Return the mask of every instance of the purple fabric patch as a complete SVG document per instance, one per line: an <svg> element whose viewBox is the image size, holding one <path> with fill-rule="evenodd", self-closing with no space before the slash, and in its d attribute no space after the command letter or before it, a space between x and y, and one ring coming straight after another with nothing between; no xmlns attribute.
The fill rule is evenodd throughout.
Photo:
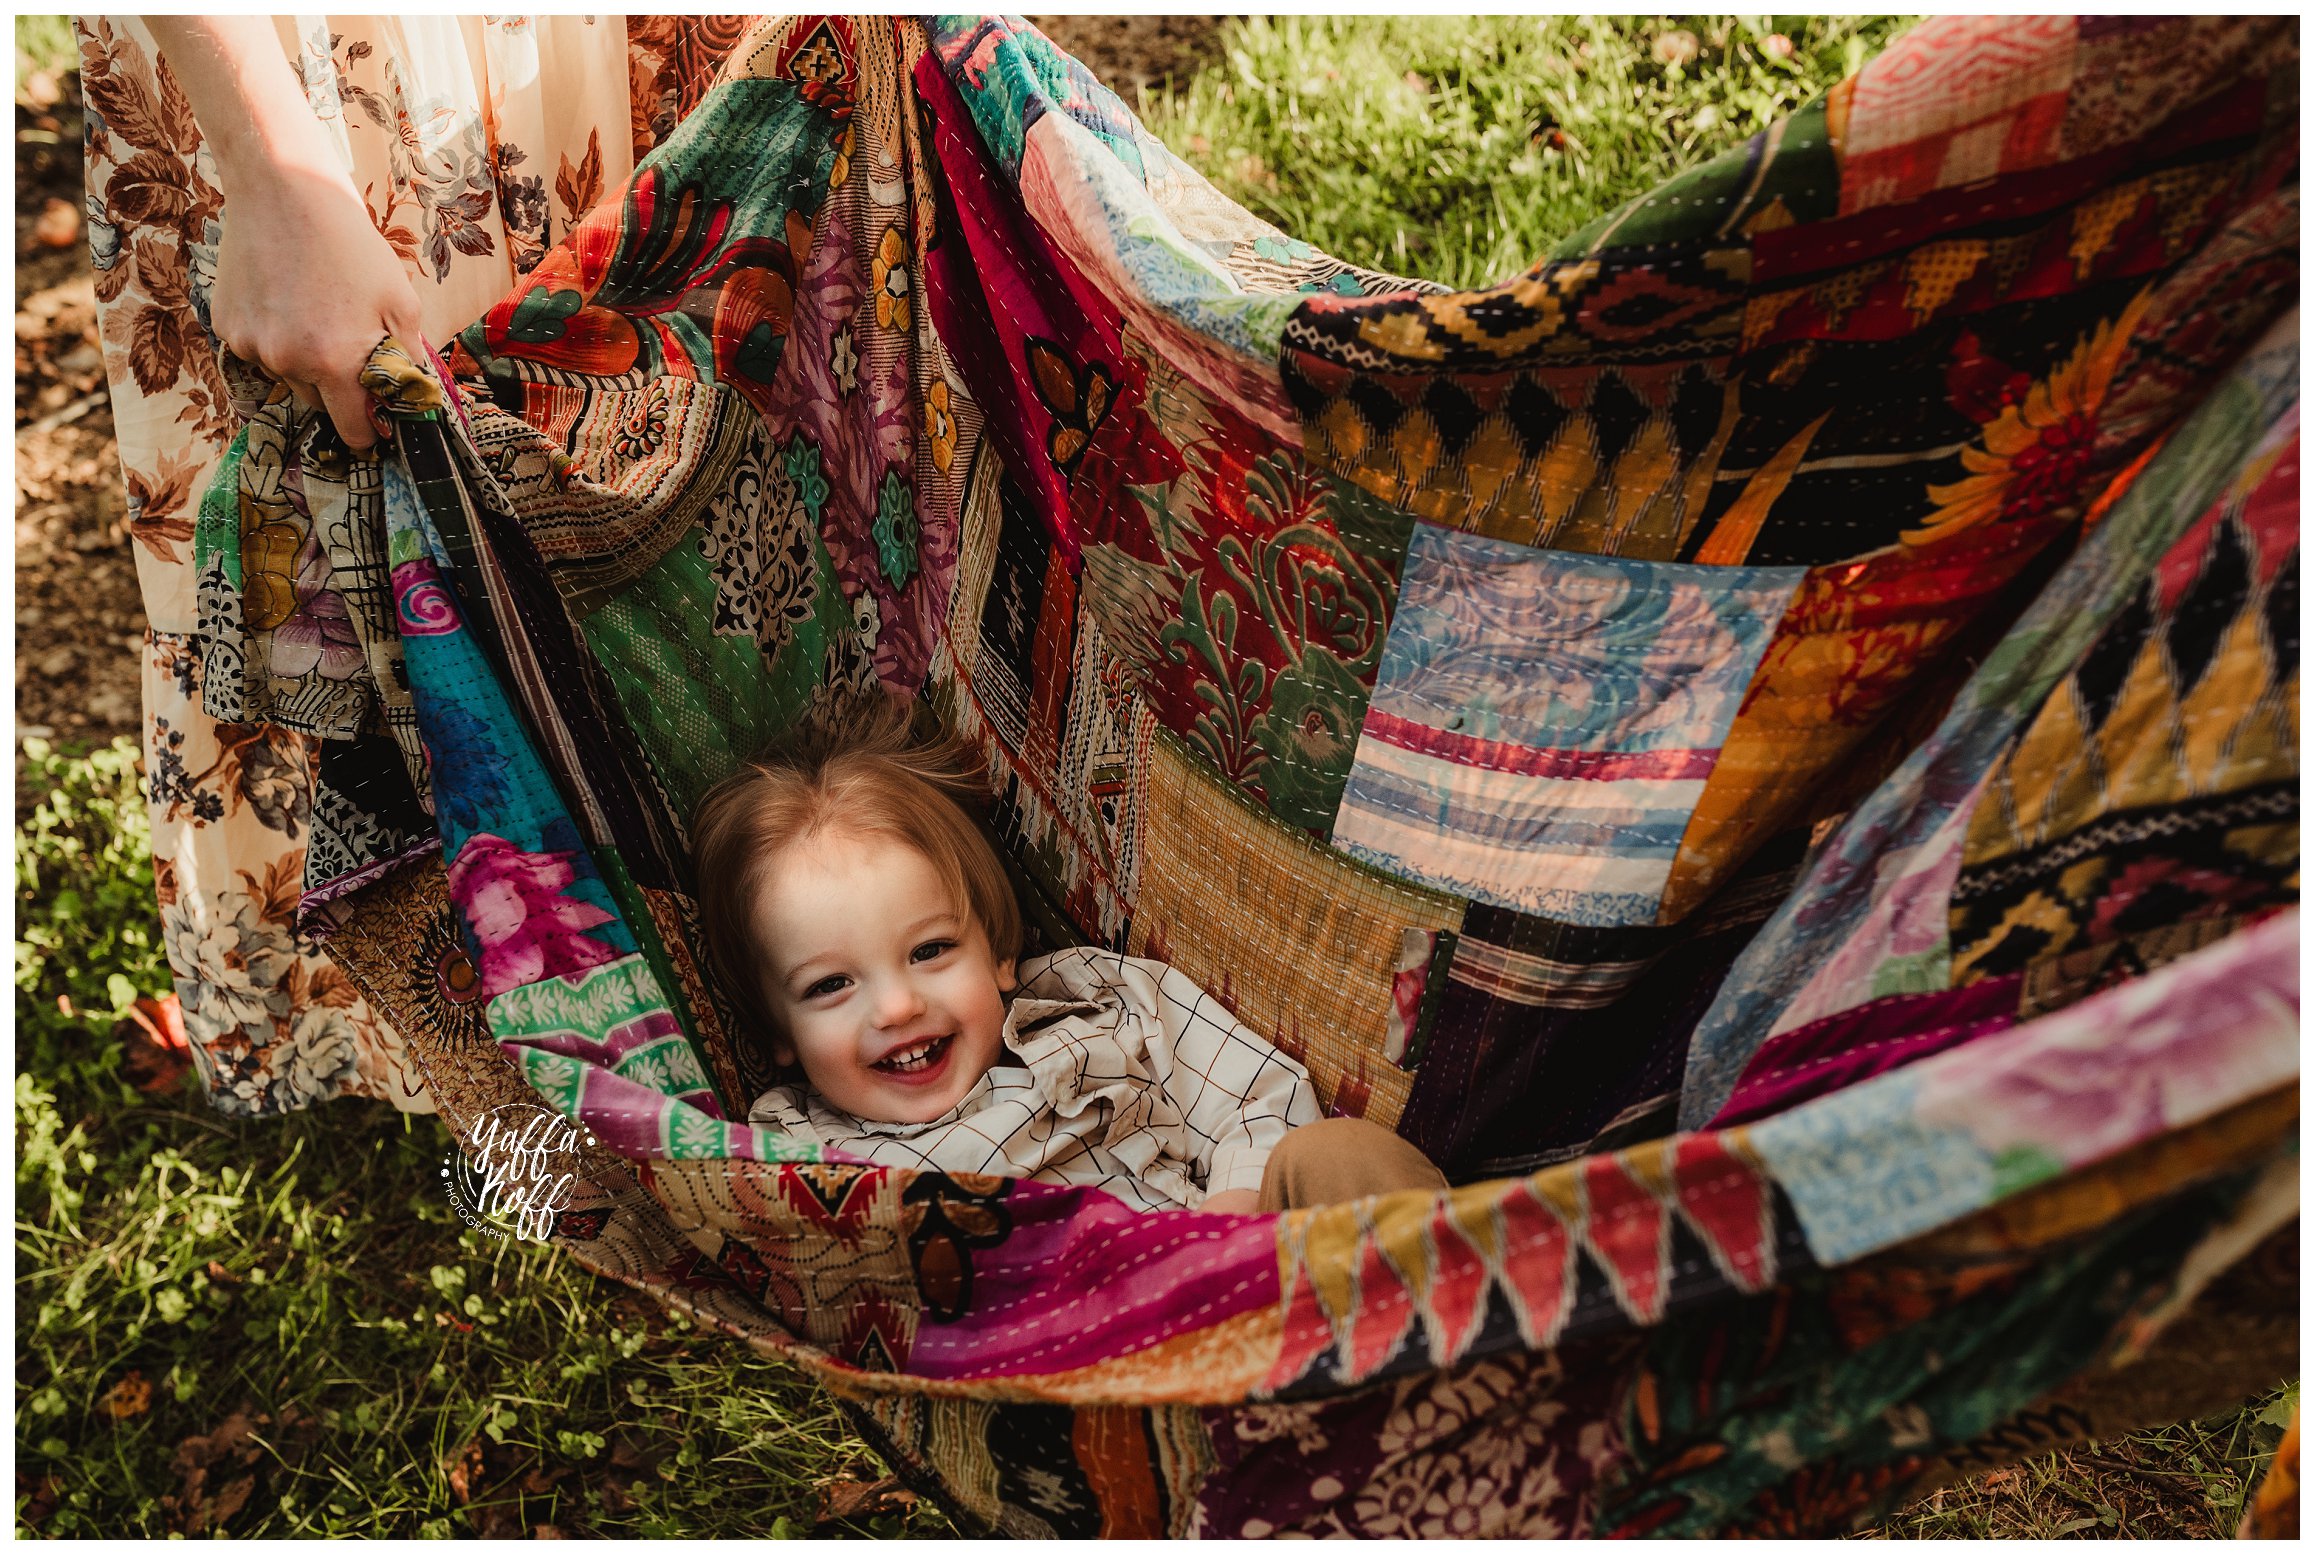
<svg viewBox="0 0 2315 1555"><path fill-rule="evenodd" d="M1049 413L1041 414L1019 362L1022 345L1006 335L1033 335L1060 340L1076 354L1115 352L1117 319L1086 319L1062 276L1066 267L1022 207L1017 192L1005 187L972 132L970 116L937 61L928 54L913 72L918 91L936 115L933 147L953 191L961 242L936 245L923 258L923 278L936 327L985 418L984 428L1016 482L1037 497L1037 509L1074 569L1080 541L1067 524L1068 499L1065 480L1043 455Z"/></svg>
<svg viewBox="0 0 2315 1555"><path fill-rule="evenodd" d="M590 936L587 931L618 922L612 912L567 890L579 879L577 851L528 852L489 832L469 836L447 873L449 890L479 948L478 967L484 996L491 997L554 975L569 976L618 959L627 949Z"/></svg>
<svg viewBox="0 0 2315 1555"><path fill-rule="evenodd" d="M1729 1100L1706 1127L1725 1128L1763 1117L2015 1025L2021 974L2014 973L1955 989L1884 997L1771 1037L1746 1067Z"/></svg>
<svg viewBox="0 0 2315 1555"><path fill-rule="evenodd" d="M907 1364L913 1376L963 1380L1062 1371L1135 1353L1182 1334L1206 1330L1240 1313L1275 1306L1280 1298L1275 1216L1239 1217L1177 1211L1138 1213L1100 1189L1058 1187L1024 1182L1005 1199L1015 1227L1001 1244L974 1253L972 1308L954 1323L920 1325Z"/></svg>
<svg viewBox="0 0 2315 1555"><path fill-rule="evenodd" d="M1428 1372L1344 1397L1210 1409L1204 1412L1218 1467L1200 1489L1193 1532L1201 1538L1559 1538L1588 1536L1602 1481L1629 1460L1614 1422L1617 1396L1630 1373L1631 1335L1587 1351L1587 1363L1570 1376L1556 1352L1499 1355L1443 1372Z"/></svg>
<svg viewBox="0 0 2315 1555"><path fill-rule="evenodd" d="M1143 406L1142 370L1122 352L1123 316L1116 305L1053 245L980 143L964 104L933 54L918 61L913 79L935 122L931 143L954 198L943 203L944 216L953 212L957 240L940 242L923 255L922 274L934 326L984 418L984 430L1013 480L1028 494L1072 575L1079 570L1081 545L1106 537L1110 513L1136 510L1122 485L1173 480L1183 472L1181 458L1150 421Z"/></svg>

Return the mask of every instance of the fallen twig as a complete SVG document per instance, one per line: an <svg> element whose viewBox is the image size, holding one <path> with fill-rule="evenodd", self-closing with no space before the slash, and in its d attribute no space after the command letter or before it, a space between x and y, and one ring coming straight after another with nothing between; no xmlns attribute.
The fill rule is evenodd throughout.
<svg viewBox="0 0 2315 1555"><path fill-rule="evenodd" d="M2099 1456L2077 1455L2075 1461L2092 1467L2136 1474L2143 1477L2187 1482L2200 1486L2203 1482L2201 1476L2183 1471L2169 1471L2151 1468L2123 1460Z"/></svg>
<svg viewBox="0 0 2315 1555"><path fill-rule="evenodd" d="M18 436L43 434L78 419L109 400L109 387L101 387L87 393L55 412L19 430Z"/></svg>

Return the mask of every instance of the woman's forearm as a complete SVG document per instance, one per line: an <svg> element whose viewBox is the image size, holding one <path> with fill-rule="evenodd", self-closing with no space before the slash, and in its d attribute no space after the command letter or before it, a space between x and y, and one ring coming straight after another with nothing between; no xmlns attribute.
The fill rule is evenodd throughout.
<svg viewBox="0 0 2315 1555"><path fill-rule="evenodd" d="M229 200L255 183L297 175L347 179L329 136L308 107L301 82L285 56L271 20L261 16L149 16L144 20L185 92L218 170L221 189Z"/></svg>
<svg viewBox="0 0 2315 1555"><path fill-rule="evenodd" d="M145 19L162 54L181 85L215 164L226 208L210 305L210 331L223 346L281 378L306 405L326 410L344 443L357 450L373 447L376 431L359 375L373 348L388 334L415 349L422 340L422 313L404 266L350 177L338 145L312 112L270 20L260 17L160 17Z"/></svg>

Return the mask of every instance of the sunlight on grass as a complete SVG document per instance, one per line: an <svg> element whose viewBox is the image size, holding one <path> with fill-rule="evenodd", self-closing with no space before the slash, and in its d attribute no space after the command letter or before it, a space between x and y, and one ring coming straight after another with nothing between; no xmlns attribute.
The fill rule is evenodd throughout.
<svg viewBox="0 0 2315 1555"><path fill-rule="evenodd" d="M1322 17L1249 18L1226 29L1223 61L1170 97L1155 92L1142 103L1148 127L1235 201L1343 261L1469 288L1521 271L1588 220L1675 172L1725 150L1826 91L1903 29L1905 18Z"/></svg>
<svg viewBox="0 0 2315 1555"><path fill-rule="evenodd" d="M77 48L67 15L20 15L15 18L15 90L20 97L23 93L26 77L36 70L56 75L76 66Z"/></svg>
<svg viewBox="0 0 2315 1555"><path fill-rule="evenodd" d="M150 1098L126 1082L111 1025L139 993L165 989L144 810L128 741L76 762L26 741L19 790L38 804L18 829L17 1080L18 1518L52 1537L200 1535L224 1524L238 1537L527 1535L540 1526L607 1534L757 1537L812 1528L825 1480L877 1471L826 1394L793 1368L700 1329L540 1244L485 1237L458 1222L437 1176L450 1139L439 1121L368 1101L341 1101L276 1120L221 1119L187 1086ZM925 1505L857 1520L853 1531L943 1533L946 1523Z"/></svg>

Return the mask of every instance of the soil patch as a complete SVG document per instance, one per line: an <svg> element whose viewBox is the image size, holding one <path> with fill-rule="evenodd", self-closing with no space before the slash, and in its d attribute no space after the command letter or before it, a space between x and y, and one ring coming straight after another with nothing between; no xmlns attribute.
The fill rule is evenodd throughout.
<svg viewBox="0 0 2315 1555"><path fill-rule="evenodd" d="M1089 68L1131 106L1137 106L1140 90L1163 90L1169 76L1178 85L1185 85L1200 68L1220 57L1220 26L1228 18L1213 16L1032 15L1025 18Z"/></svg>
<svg viewBox="0 0 2315 1555"><path fill-rule="evenodd" d="M44 109L17 103L16 276L17 499L15 522L17 732L75 746L138 732L143 611L132 550L97 321L93 277L81 224L81 122L77 78L66 78L57 101Z"/></svg>

